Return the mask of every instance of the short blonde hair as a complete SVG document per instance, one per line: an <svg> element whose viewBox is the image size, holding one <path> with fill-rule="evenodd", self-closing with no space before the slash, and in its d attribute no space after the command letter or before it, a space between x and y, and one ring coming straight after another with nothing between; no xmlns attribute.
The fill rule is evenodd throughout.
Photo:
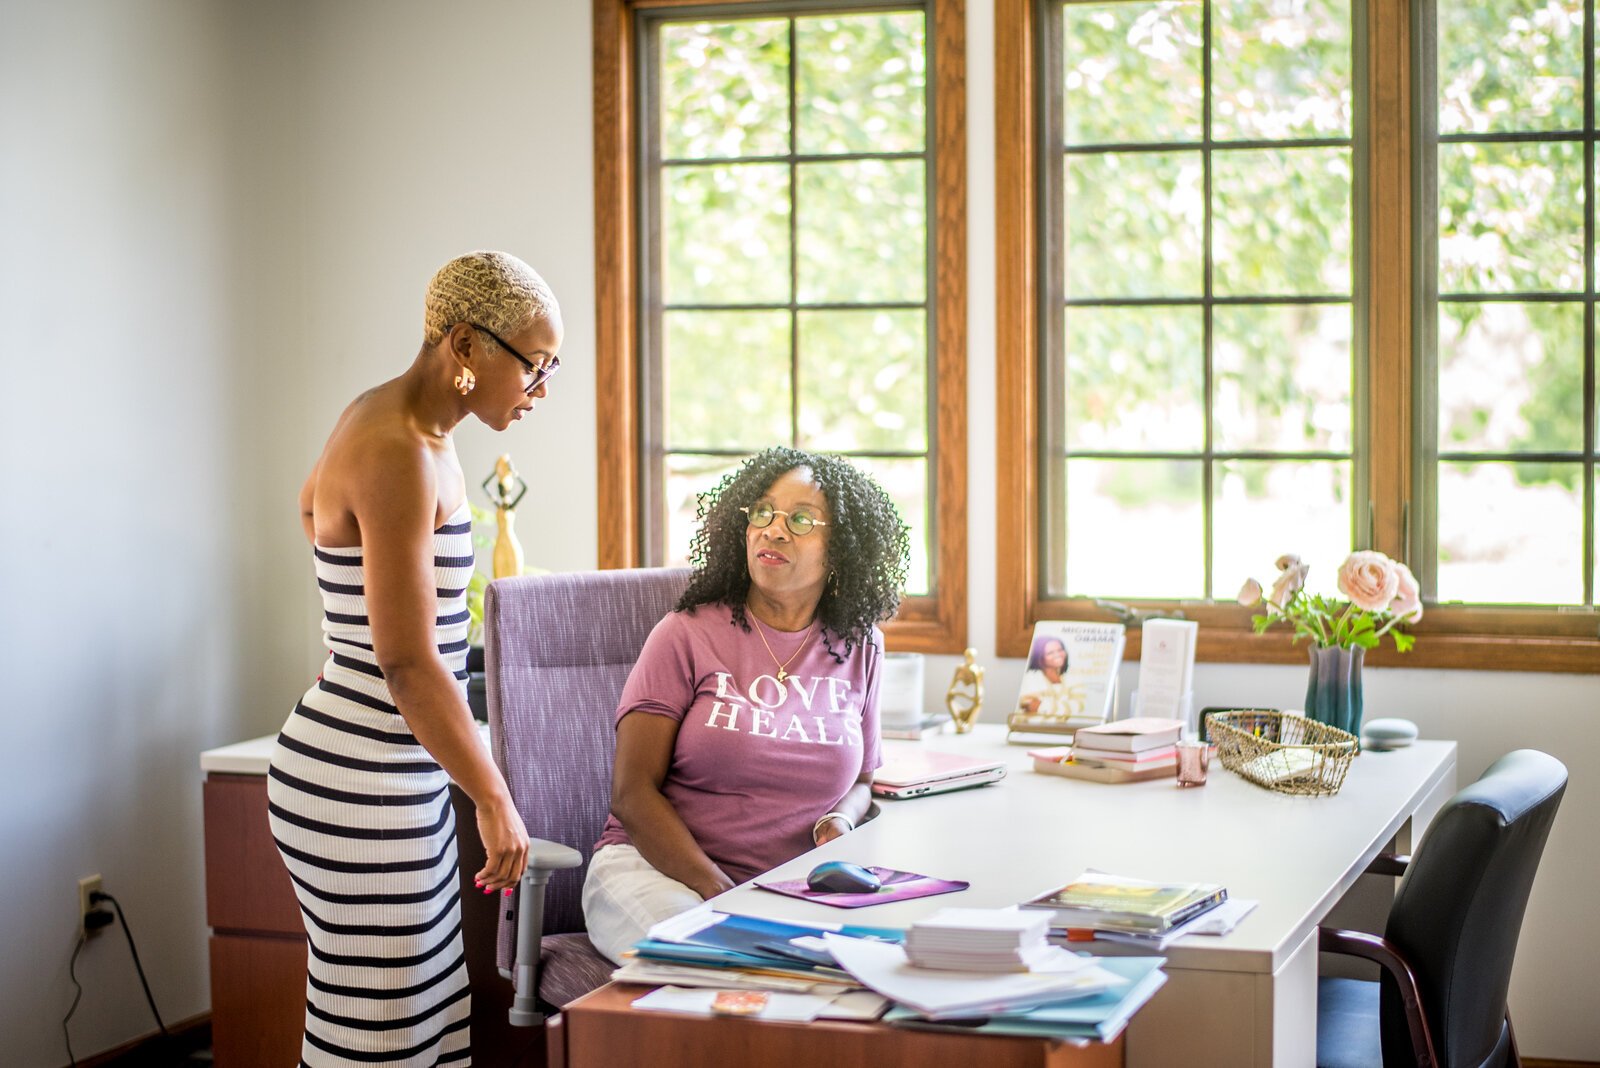
<svg viewBox="0 0 1600 1068"><path fill-rule="evenodd" d="M451 260L437 271L426 288L424 325L426 344L437 344L456 323L469 323L504 336L515 333L534 321L559 316L559 307L549 286L530 266L515 256L499 251L474 251Z"/></svg>

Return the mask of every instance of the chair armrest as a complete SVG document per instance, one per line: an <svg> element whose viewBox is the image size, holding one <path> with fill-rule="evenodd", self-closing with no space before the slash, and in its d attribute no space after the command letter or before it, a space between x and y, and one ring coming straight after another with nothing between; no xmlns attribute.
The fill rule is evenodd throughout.
<svg viewBox="0 0 1600 1068"><path fill-rule="evenodd" d="M1380 937L1360 932L1329 928L1318 928L1320 951L1359 957L1376 963L1389 973L1399 989L1406 1017L1417 1065L1421 1068L1435 1068L1439 1064L1428 1023L1422 1009L1420 991L1412 968L1395 947Z"/></svg>
<svg viewBox="0 0 1600 1068"><path fill-rule="evenodd" d="M515 896L515 925L513 966L510 975L515 991L508 1017L511 1025L517 1027L539 1027L546 1018L545 1007L538 998L538 970L540 965L545 889L552 872L579 867L583 862L582 854L576 849L546 840L530 838L527 864Z"/></svg>
<svg viewBox="0 0 1600 1068"><path fill-rule="evenodd" d="M583 861L581 853L577 850L559 843L535 838L529 838L528 866L547 872L574 868L581 865Z"/></svg>
<svg viewBox="0 0 1600 1068"><path fill-rule="evenodd" d="M1379 853L1365 870L1365 874L1396 876L1402 876L1406 873L1411 859L1409 855L1386 853Z"/></svg>

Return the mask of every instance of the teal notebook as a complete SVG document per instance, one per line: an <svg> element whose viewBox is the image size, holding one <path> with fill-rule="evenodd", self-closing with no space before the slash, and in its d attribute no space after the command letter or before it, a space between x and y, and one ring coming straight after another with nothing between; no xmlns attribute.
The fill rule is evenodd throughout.
<svg viewBox="0 0 1600 1068"><path fill-rule="evenodd" d="M1162 968L1164 957L1102 957L1096 963L1124 978L1127 982L1102 993L1013 1015L981 1017L964 1020L928 1020L907 1009L896 1006L885 1015L884 1020L896 1025L920 1029L1028 1037L1085 1038L1111 1042L1124 1029L1132 1015L1154 995L1167 980Z"/></svg>

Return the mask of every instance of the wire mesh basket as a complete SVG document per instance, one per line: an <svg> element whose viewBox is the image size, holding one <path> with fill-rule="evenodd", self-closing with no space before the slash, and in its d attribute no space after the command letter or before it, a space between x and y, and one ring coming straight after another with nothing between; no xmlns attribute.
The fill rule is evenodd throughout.
<svg viewBox="0 0 1600 1068"><path fill-rule="evenodd" d="M1250 781L1273 791L1302 796L1332 796L1340 790L1359 743L1351 733L1301 716L1266 710L1234 710L1210 713L1207 717L1208 737L1217 747L1217 756L1224 767Z"/></svg>

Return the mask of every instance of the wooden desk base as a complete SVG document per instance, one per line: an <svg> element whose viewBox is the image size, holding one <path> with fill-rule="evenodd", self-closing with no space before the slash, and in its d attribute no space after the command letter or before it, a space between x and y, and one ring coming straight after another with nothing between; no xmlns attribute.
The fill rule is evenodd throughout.
<svg viewBox="0 0 1600 1068"><path fill-rule="evenodd" d="M279 1068L299 1060L305 1009L307 947L297 899L269 831L265 775L209 774L203 786L208 923L214 929L210 944L212 1023L215 1061L219 1068ZM538 1068L544 1045L539 1029L510 1027L507 1017L513 991L494 966L498 896L483 895L471 882L483 855L473 803L452 785L461 868L463 942L472 994L472 1042L476 1064Z"/></svg>
<svg viewBox="0 0 1600 1068"><path fill-rule="evenodd" d="M1123 1065L1123 1041L1079 1047L1052 1040L934 1033L874 1024L826 1021L801 1024L635 1011L630 1004L651 987L612 983L567 1006L557 1027L550 1028L549 1068L702 1068L706 1065L759 1065L763 1068L929 1068L936 1065L981 1064L988 1068L1112 1068Z"/></svg>

